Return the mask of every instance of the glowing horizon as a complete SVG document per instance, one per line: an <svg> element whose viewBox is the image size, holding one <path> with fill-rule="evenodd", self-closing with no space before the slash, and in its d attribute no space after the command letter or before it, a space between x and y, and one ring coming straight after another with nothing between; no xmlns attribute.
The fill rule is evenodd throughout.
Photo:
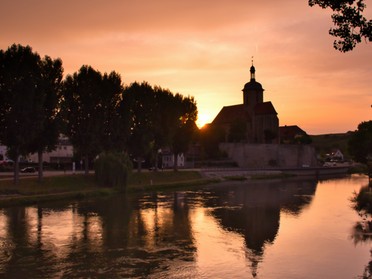
<svg viewBox="0 0 372 279"><path fill-rule="evenodd" d="M192 0L185 2L165 0L156 1L140 0L135 2L112 0L108 6L97 0L92 1L82 0L78 2L69 0L61 2L42 0L36 2L19 0L15 1L5 0L0 3L0 9L6 12L0 19L3 28L0 40L0 49L6 49L13 43L31 46L38 54L62 58L65 75L74 73L83 65L89 65L102 72L119 72L125 84L144 81L169 89L174 93L193 96L197 102L199 114L198 127L212 121L222 107L242 103L242 88L249 78L252 55L256 69L256 79L265 89L264 100L272 102L278 114L280 125L298 125L309 134L318 134L344 132L355 130L360 122L372 119L372 69L370 65L372 58L372 45L362 42L351 53L340 53L332 48L334 38L327 34L332 24L329 11L314 7L309 7L307 1L267 1L258 3L239 0L230 1L222 0L211 3ZM367 17L371 17L372 0L367 0Z"/></svg>

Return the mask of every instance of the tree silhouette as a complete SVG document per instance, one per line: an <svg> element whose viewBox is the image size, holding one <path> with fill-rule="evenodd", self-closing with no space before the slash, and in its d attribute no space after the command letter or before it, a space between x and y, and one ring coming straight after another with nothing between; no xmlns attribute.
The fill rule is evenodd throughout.
<svg viewBox="0 0 372 279"><path fill-rule="evenodd" d="M27 155L30 151L30 145L43 129L44 121L44 105L46 97L45 82L43 75L43 69L40 56L32 51L31 47L18 45L13 44L6 51L0 50L0 139L3 144L7 146L9 153L15 162L14 167L14 183L17 184L19 180L19 159L20 155Z"/></svg>
<svg viewBox="0 0 372 279"><path fill-rule="evenodd" d="M196 103L192 97L185 97L179 94L173 94L168 90L157 87L153 87L146 82L140 83L135 82L125 89L122 104L127 108L123 110L129 112L130 132L128 146L130 154L137 162L137 166L139 171L141 170L141 162L152 153L157 155L157 151L163 147L171 147L175 155L186 151L191 138L192 129L188 127L196 121L197 113Z"/></svg>
<svg viewBox="0 0 372 279"><path fill-rule="evenodd" d="M55 149L58 139L60 131L60 122L59 107L61 99L61 89L63 74L62 61L59 59L54 60L47 56L41 61L42 73L42 84L45 95L45 97L42 110L39 115L42 119L42 127L30 146L30 152L38 152L38 160L39 168L38 166L39 181L42 181L43 171L43 151L51 151Z"/></svg>
<svg viewBox="0 0 372 279"><path fill-rule="evenodd" d="M154 144L153 148L155 167L156 171L158 167L158 161L159 150L166 146L171 146L174 135L179 121L180 113L175 103L176 102L176 98L168 89L164 89L155 85L154 90L155 97L154 124L153 130L154 136Z"/></svg>
<svg viewBox="0 0 372 279"><path fill-rule="evenodd" d="M358 129L352 134L348 144L350 154L352 155L355 161L360 162L365 164L372 160L372 120L367 122L363 122L358 125Z"/></svg>
<svg viewBox="0 0 372 279"><path fill-rule="evenodd" d="M124 89L123 101L123 105L129 113L128 119L130 123L130 129L128 142L128 146L130 154L137 163L138 171L141 171L142 166L142 162L152 149L154 138L153 132L154 110L154 104L155 104L153 88L146 82L140 84L136 82Z"/></svg>
<svg viewBox="0 0 372 279"><path fill-rule="evenodd" d="M105 73L102 78L101 104L99 107L99 113L101 117L103 126L101 126L102 130L99 134L102 150L107 152L112 151L121 152L125 149L128 135L128 124L127 113L119 106L122 99L123 87L120 75L114 71L109 74Z"/></svg>
<svg viewBox="0 0 372 279"><path fill-rule="evenodd" d="M337 27L329 29L329 34L337 38L334 42L334 48L342 52L352 51L356 45L364 39L370 42L372 41L372 20L367 20L363 14L366 5L364 0L309 0L309 6L319 5L322 9L330 8L334 12L332 16L333 23Z"/></svg>
<svg viewBox="0 0 372 279"><path fill-rule="evenodd" d="M108 75L103 75L89 66L82 66L78 72L66 77L63 88L63 104L62 106L66 132L72 143L76 152L81 154L84 159L85 173L89 174L89 160L92 159L103 150L107 151L110 149L121 146L124 141L124 137L125 129L120 129L119 112L120 105L119 101L122 97L122 89L120 76L114 72Z"/></svg>
<svg viewBox="0 0 372 279"><path fill-rule="evenodd" d="M195 123L197 119L197 108L196 103L193 97L183 97L177 93L176 98L177 102L175 103L177 106L179 115L180 115L178 123L175 127L175 131L172 142L172 147L174 158L174 170L176 171L178 167L178 155L187 151L192 140L198 128Z"/></svg>

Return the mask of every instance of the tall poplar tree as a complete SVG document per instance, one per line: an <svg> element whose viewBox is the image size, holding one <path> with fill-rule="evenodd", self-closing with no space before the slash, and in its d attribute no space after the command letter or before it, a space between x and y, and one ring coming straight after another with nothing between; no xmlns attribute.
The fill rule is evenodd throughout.
<svg viewBox="0 0 372 279"><path fill-rule="evenodd" d="M82 66L79 71L66 77L63 87L63 98L62 107L64 123L66 134L70 139L76 152L81 155L84 160L85 173L89 174L89 162L97 156L100 152L112 149L119 149L125 140L125 129L120 129L123 122L118 120L119 114L120 101L122 97L122 88L120 76L114 72L103 75L89 66Z"/></svg>
<svg viewBox="0 0 372 279"><path fill-rule="evenodd" d="M63 74L62 61L59 59L52 60L49 56L45 56L41 62L41 71L42 77L41 88L45 94L42 109L39 116L41 118L42 124L41 130L37 133L35 138L30 145L30 152L38 152L38 173L39 181L41 181L43 176L43 153L46 151L50 152L56 148L60 132L60 121L61 123L60 114L61 89Z"/></svg>
<svg viewBox="0 0 372 279"><path fill-rule="evenodd" d="M30 144L43 129L43 106L45 99L45 92L43 89L43 76L40 56L32 51L31 46L23 46L14 44L5 51L0 50L0 141L7 146L9 153L15 162L14 167L14 183L17 184L19 180L19 156L26 155L30 152Z"/></svg>
<svg viewBox="0 0 372 279"><path fill-rule="evenodd" d="M123 99L123 109L128 115L128 120L130 124L128 147L130 154L137 163L137 168L140 173L142 166L142 162L152 150L154 146L154 140L155 110L154 110L156 102L153 88L147 82L139 83L135 82L125 88Z"/></svg>
<svg viewBox="0 0 372 279"><path fill-rule="evenodd" d="M198 129L195 123L197 119L197 114L198 114L196 102L193 97L185 97L179 94L176 94L175 97L177 107L178 117L178 122L174 128L174 133L172 141L172 149L174 157L174 170L177 171L178 167L178 156L179 154L187 152L192 141Z"/></svg>

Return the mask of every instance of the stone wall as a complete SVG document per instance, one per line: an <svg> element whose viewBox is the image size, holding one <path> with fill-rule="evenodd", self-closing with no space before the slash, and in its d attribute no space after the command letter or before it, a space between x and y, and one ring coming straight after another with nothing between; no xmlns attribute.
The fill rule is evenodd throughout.
<svg viewBox="0 0 372 279"><path fill-rule="evenodd" d="M242 168L271 168L275 167L284 168L311 167L315 167L317 164L316 156L314 147L310 145L298 145L276 144L258 144L236 143L220 143L220 149L225 152L226 152L229 158L233 160Z"/></svg>

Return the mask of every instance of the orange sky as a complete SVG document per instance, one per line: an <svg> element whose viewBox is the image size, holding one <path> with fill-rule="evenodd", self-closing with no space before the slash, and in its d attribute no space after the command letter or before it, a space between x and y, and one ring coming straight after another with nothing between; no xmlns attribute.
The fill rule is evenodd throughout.
<svg viewBox="0 0 372 279"><path fill-rule="evenodd" d="M327 34L331 26L330 11L308 6L308 0L268 0L264 1L242 0L217 0L213 1L179 0L67 0L61 1L39 0L0 0L1 18L0 48L5 49L13 43L28 44L41 55L48 55L54 58L60 57L63 61L66 74L76 72L83 64L89 65L102 72L118 71L126 85L136 81L145 81L182 94L194 96L198 104L199 124L212 121L223 106L243 103L242 88L249 79L249 71L252 55L256 69L256 80L262 84L265 90L264 101L272 101L278 113L280 125L298 125L310 134L334 133L355 130L360 122L372 119L372 45L362 42L354 51L344 54L332 49L333 38ZM372 18L372 0L366 0L368 17Z"/></svg>

